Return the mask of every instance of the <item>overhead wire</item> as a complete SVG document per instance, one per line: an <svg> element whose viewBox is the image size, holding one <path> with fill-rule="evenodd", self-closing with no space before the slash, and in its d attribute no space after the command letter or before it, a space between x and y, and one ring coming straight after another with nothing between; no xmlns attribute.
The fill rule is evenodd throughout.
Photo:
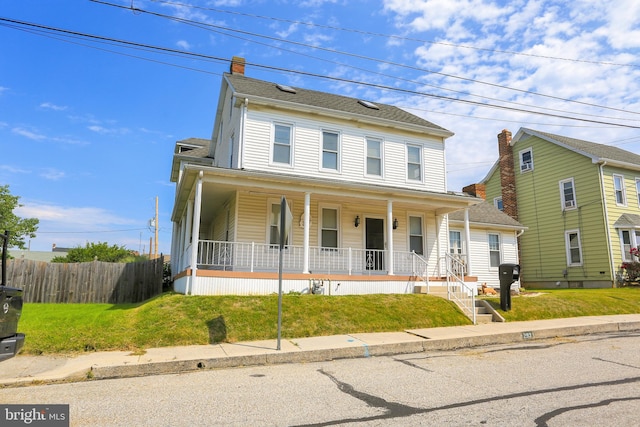
<svg viewBox="0 0 640 427"><path fill-rule="evenodd" d="M294 70L262 64L246 62L257 68L285 73L290 73L322 79L327 79L340 82L361 85L392 92L396 92L467 104L476 106L544 116L612 126L640 129L640 126L589 119L510 107L489 104L468 100L455 98L408 89L401 88L368 82L364 82L333 76L329 76L298 70ZM115 42L119 44L169 53L174 53L199 59L225 62L229 59L170 48L162 47L141 43L73 31L8 18L0 17L0 21L8 22L35 28L94 39L109 42Z"/></svg>

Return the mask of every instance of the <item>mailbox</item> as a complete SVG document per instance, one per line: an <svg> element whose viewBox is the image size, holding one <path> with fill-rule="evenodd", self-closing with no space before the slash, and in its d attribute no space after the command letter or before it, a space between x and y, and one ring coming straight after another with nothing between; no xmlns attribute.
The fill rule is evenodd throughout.
<svg viewBox="0 0 640 427"><path fill-rule="evenodd" d="M500 264L499 267L500 295L500 305L502 310L507 311L511 310L511 293L510 291L512 283L519 279L520 267L518 264Z"/></svg>

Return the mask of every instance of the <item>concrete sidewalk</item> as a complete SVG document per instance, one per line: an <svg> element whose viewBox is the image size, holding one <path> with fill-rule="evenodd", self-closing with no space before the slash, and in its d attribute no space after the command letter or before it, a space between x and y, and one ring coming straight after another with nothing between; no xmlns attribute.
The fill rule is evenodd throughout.
<svg viewBox="0 0 640 427"><path fill-rule="evenodd" d="M74 357L28 356L19 356L0 363L0 386L39 384L53 382L116 378L177 373L209 369L276 364L325 361L344 358L368 357L441 350L448 350L485 345L513 343L539 339L624 331L640 331L640 314L628 315L596 316L523 322L494 323L464 326L409 330L402 332L378 333L366 333L281 340L281 349L277 351L277 340L147 349L145 355L135 355L123 351L89 353Z"/></svg>

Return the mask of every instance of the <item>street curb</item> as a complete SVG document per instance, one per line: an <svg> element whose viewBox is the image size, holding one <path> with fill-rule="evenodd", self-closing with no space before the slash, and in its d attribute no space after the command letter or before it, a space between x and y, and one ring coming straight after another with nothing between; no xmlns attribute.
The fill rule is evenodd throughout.
<svg viewBox="0 0 640 427"><path fill-rule="evenodd" d="M94 379L109 379L180 373L227 368L272 365L292 363L305 363L322 362L343 359L385 356L433 351L452 350L490 345L515 343L563 337L580 336L614 332L640 331L640 322L622 322L576 326L569 326L534 330L463 337L435 339L425 338L421 341L365 345L355 345L341 348L306 350L291 352L195 359L116 366L93 366L90 377Z"/></svg>

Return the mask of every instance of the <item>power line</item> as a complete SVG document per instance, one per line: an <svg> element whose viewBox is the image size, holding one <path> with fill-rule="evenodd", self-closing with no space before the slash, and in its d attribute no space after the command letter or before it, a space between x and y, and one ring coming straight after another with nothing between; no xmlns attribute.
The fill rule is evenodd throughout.
<svg viewBox="0 0 640 427"><path fill-rule="evenodd" d="M400 88L378 84L358 81L334 76L330 76L255 63L248 62L245 64L268 70L284 73L296 74L315 78L365 86L392 92L398 92L413 95L483 107L544 116L611 126L640 129L639 126L583 118L510 107L499 105L495 105L422 92L420 91ZM149 50L156 50L161 52L188 56L203 60L212 60L227 63L229 59L173 49L107 37L78 32L23 21L0 17L0 21L3 21L35 28L99 40L105 42L113 42L127 46L132 46ZM617 119L621 120L631 120L629 119ZM586 114L576 113L580 115Z"/></svg>
<svg viewBox="0 0 640 427"><path fill-rule="evenodd" d="M411 41L430 44L495 53L555 60L600 65L626 67L640 67L640 65L587 60L581 59L557 57L555 56L534 54L512 51L493 49L467 45L462 45L446 42L440 42L429 40L374 32L349 28L333 26L329 25L267 16L236 11L219 9L177 2L158 0L153 1L160 3L221 13L275 21L307 26L360 34L368 36L374 36L404 41Z"/></svg>
<svg viewBox="0 0 640 427"><path fill-rule="evenodd" d="M379 59L366 56L308 44L231 28L219 25L212 24L185 19L137 8L128 7L99 0L89 0L95 3L122 9L130 10L155 16L201 28L205 27L211 31L212 28L258 37L312 49L343 55L360 59L432 74L464 81L486 85L497 88L509 90L530 95L538 96L593 107L632 114L640 114L636 112L579 101L569 99L506 86L453 75L404 64ZM509 101L505 101L478 95L463 93L467 95L519 105L526 105ZM442 90L451 91L459 93L463 92L453 90L424 83L412 82L414 83L434 87ZM554 111L561 111L537 106L533 108L539 108ZM607 117L608 119L627 120L634 120L632 119L622 119ZM282 48L270 46L276 49L283 50ZM579 113L581 115L590 116L589 114ZM354 68L353 66L345 64L340 64ZM292 52L296 54L301 54L298 52Z"/></svg>

